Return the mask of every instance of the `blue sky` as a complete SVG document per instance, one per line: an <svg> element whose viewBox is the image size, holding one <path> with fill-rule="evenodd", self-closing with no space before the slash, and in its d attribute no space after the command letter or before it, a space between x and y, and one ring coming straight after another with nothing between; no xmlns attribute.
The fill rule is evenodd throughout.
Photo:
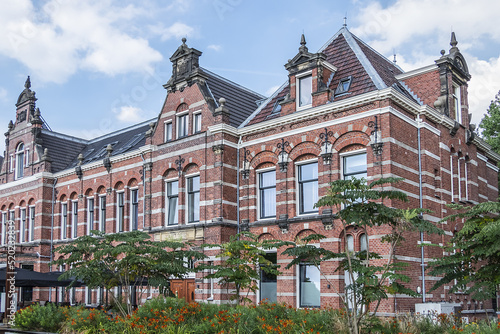
<svg viewBox="0 0 500 334"><path fill-rule="evenodd" d="M490 102L500 89L500 30L497 25L500 2L492 0L397 0L393 1L349 0L342 1L320 0L301 1L199 0L86 0L1 0L0 6L0 125L6 132L8 121L15 118L15 103L29 74L42 115L53 130L80 137L91 138L158 116L167 93L162 86L170 78L171 66L169 58L186 36L188 45L203 52L199 65L262 94L268 95L286 80L285 63L297 53L301 33L305 34L309 50L316 51L340 29L347 14L347 28L389 59L396 52L398 64L406 71L431 64L439 57L441 48L448 50L451 30L456 32L459 48L466 57L472 77L469 86L469 102L474 122L479 123ZM5 150L1 139L0 153Z"/></svg>

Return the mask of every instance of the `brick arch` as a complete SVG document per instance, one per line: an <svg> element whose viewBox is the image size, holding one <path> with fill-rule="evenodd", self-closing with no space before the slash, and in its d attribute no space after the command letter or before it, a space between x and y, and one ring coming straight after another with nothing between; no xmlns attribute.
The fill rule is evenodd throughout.
<svg viewBox="0 0 500 334"><path fill-rule="evenodd" d="M311 229L304 229L302 230L301 230L295 235L294 240L296 242L300 242L301 239L310 235L313 234L318 233Z"/></svg>
<svg viewBox="0 0 500 334"><path fill-rule="evenodd" d="M258 241L260 242L266 240L271 240L278 239L274 237L271 233L267 232L268 233L263 233L258 236Z"/></svg>
<svg viewBox="0 0 500 334"><path fill-rule="evenodd" d="M85 193L85 196L90 197L88 196L93 196L94 194L94 192L92 188L88 188Z"/></svg>
<svg viewBox="0 0 500 334"><path fill-rule="evenodd" d="M67 200L67 196L66 194L62 194L59 198L59 201L62 202Z"/></svg>
<svg viewBox="0 0 500 334"><path fill-rule="evenodd" d="M311 141L306 141L308 142L302 142L293 147L289 153L289 159L293 161L295 161L298 157L306 155L310 155L315 157L319 156L321 152L321 148L318 144Z"/></svg>
<svg viewBox="0 0 500 334"><path fill-rule="evenodd" d="M368 231L364 228L352 225L348 226L347 226L345 230L341 230L338 237L339 237L340 241L338 244L338 251L341 252L345 251L346 247L346 240L344 236L349 235L353 236L354 242L354 249L355 251L359 251L360 238L362 234L365 234L368 239L368 235L369 237Z"/></svg>
<svg viewBox="0 0 500 334"><path fill-rule="evenodd" d="M130 187L136 187L138 186L138 182L136 178L133 178L129 180L127 186Z"/></svg>
<svg viewBox="0 0 500 334"><path fill-rule="evenodd" d="M72 192L70 196L71 201L72 200L74 200L78 199L78 194L76 192Z"/></svg>
<svg viewBox="0 0 500 334"><path fill-rule="evenodd" d="M6 211L7 207L5 204L3 206L2 204L1 211Z"/></svg>
<svg viewBox="0 0 500 334"><path fill-rule="evenodd" d="M101 194L101 195L106 193L106 187L101 185L101 187L100 185L97 189L97 193L96 191L97 194Z"/></svg>
<svg viewBox="0 0 500 334"><path fill-rule="evenodd" d="M34 205L35 205L35 199L34 198L30 198L29 202L28 200L28 205L31 205L29 206Z"/></svg>
<svg viewBox="0 0 500 334"><path fill-rule="evenodd" d="M163 173L162 177L167 179L169 178L173 178L178 176L178 171L174 168L169 168Z"/></svg>
<svg viewBox="0 0 500 334"><path fill-rule="evenodd" d="M124 188L124 183L121 181L119 181L115 183L114 190L123 190Z"/></svg>
<svg viewBox="0 0 500 334"><path fill-rule="evenodd" d="M258 153L254 156L250 162L250 167L254 169L256 169L260 166L266 163L269 163L275 165L278 163L278 158L274 152L266 150Z"/></svg>
<svg viewBox="0 0 500 334"><path fill-rule="evenodd" d="M26 205L26 204L25 200L21 200L20 204L18 205L21 207L27 206Z"/></svg>
<svg viewBox="0 0 500 334"><path fill-rule="evenodd" d="M187 163L183 170L184 174L191 174L199 172L199 166L197 164L193 163L189 163L188 165Z"/></svg>
<svg viewBox="0 0 500 334"><path fill-rule="evenodd" d="M365 132L357 131L351 131L344 134L337 138L333 144L333 149L338 152L342 151L346 147L353 145L357 145L365 147L369 144L370 140L369 136Z"/></svg>
<svg viewBox="0 0 500 334"><path fill-rule="evenodd" d="M176 112L182 112L188 110L189 108L188 104L184 102L183 102L179 104L176 109Z"/></svg>
<svg viewBox="0 0 500 334"><path fill-rule="evenodd" d="M13 210L15 207L14 203L11 203L9 206L9 210Z"/></svg>

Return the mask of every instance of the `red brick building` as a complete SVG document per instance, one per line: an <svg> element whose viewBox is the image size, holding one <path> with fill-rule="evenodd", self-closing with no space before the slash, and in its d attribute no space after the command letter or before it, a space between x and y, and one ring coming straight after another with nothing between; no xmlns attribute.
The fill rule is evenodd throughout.
<svg viewBox="0 0 500 334"><path fill-rule="evenodd" d="M271 96L267 98L204 69L199 63L201 52L187 46L185 39L172 57L172 77L165 83L166 98L157 118L92 140L76 138L49 130L37 107L29 78L16 104L16 119L9 124L6 134L6 151L0 168L1 256L5 259L7 220L14 220L16 225L18 266L48 271L54 248L94 229L115 233L137 229L147 231L157 240L177 238L198 243L222 243L239 231L248 230L264 238L295 240L311 232L325 234L320 246L339 251L346 246L357 251L369 247L383 253L388 250L380 241L385 228L364 230L353 227L345 238L330 209L315 209L313 205L326 191L330 181L358 176L370 180L392 176L406 179L396 187L408 194L411 206L433 210L425 218L436 223L451 212L445 205L454 202L469 204L498 199L497 179L499 155L473 133L468 106L467 83L471 76L453 33L449 53L443 52L434 64L407 73L378 53L343 27L316 53L309 52L303 35L297 55L287 62L288 80ZM266 298L304 307L339 304L339 293L344 287L344 276L332 271L328 276L337 286L330 286L313 267L305 264L284 272L278 278L262 277L255 300ZM447 288L428 292L436 278L422 275L421 268L433 257L442 255L439 250L417 247L421 242L444 243L460 227L454 223L440 224L447 233L443 236L410 235L404 246L396 248L397 258L410 264L407 274L412 277L411 288L426 287L426 301L464 301L461 296L449 296ZM221 303L228 299L228 290L200 274L172 284L172 290L189 299ZM419 300L393 295L380 308L381 313L390 314L396 311L410 311ZM103 302L98 292L80 289L59 297L92 304ZM24 292L24 298L48 299L49 288ZM289 260L277 252L269 254L269 258L284 267Z"/></svg>

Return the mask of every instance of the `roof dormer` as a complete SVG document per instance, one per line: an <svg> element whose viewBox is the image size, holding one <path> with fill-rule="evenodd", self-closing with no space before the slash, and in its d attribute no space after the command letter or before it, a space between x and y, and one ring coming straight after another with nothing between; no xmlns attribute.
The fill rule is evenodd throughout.
<svg viewBox="0 0 500 334"><path fill-rule="evenodd" d="M336 67L326 61L326 56L323 52L314 53L310 53L307 48L304 34L302 34L299 50L296 56L288 61L285 67L289 74L289 79L290 91L288 95L282 103L284 114L288 114L295 111L309 108L324 104L328 101L329 95L328 84L336 71Z"/></svg>

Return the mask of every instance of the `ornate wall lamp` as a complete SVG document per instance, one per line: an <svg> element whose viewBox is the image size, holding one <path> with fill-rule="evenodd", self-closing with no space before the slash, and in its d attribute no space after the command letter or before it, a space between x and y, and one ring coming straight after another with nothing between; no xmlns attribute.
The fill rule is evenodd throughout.
<svg viewBox="0 0 500 334"><path fill-rule="evenodd" d="M107 157L103 159L103 164L109 174L110 171L112 166L110 158L113 151L113 148L111 144L108 144L106 148L107 153Z"/></svg>
<svg viewBox="0 0 500 334"><path fill-rule="evenodd" d="M279 154L278 155L278 164L281 172L287 172L288 166L288 153L285 148L289 146L289 142L284 140L284 138L282 138L280 143L277 144L277 148L281 150Z"/></svg>
<svg viewBox="0 0 500 334"><path fill-rule="evenodd" d="M79 163L78 164L75 168L75 172L78 178L81 180L83 176L83 172L81 166L83 163L84 158L82 153L81 152L78 156Z"/></svg>
<svg viewBox="0 0 500 334"><path fill-rule="evenodd" d="M250 163L248 160L248 159L250 156L250 151L246 149L243 149L244 153L243 164L241 172L243 179L247 179L249 178L250 170Z"/></svg>
<svg viewBox="0 0 500 334"><path fill-rule="evenodd" d="M182 174L182 169L183 169L182 165L185 161L186 160L179 155L179 157L176 161L175 159L175 163L177 166L177 168L176 168L178 172L179 176L179 178Z"/></svg>
<svg viewBox="0 0 500 334"><path fill-rule="evenodd" d="M331 164L332 160L333 153L332 150L332 145L330 141L329 140L333 135L332 131L328 131L327 127L326 129L325 127L325 132L320 134L319 136L321 140L324 140L321 144L322 148L321 156L325 165L327 165Z"/></svg>
<svg viewBox="0 0 500 334"><path fill-rule="evenodd" d="M382 154L383 144L380 140L381 140L379 132L380 132L380 128L378 124L378 116L374 115L375 120L373 121L368 122L368 127L372 129L370 137L371 137L371 144L372 150L374 155L378 156Z"/></svg>

